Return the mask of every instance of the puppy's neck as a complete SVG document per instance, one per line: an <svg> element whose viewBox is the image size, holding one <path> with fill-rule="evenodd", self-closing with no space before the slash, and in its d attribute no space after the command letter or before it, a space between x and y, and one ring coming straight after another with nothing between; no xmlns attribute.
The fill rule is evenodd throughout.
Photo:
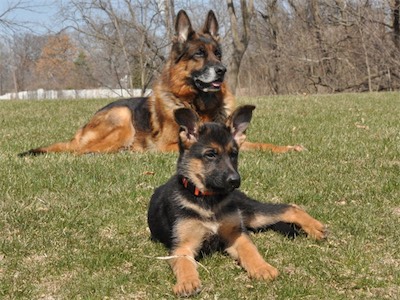
<svg viewBox="0 0 400 300"><path fill-rule="evenodd" d="M198 189L189 179L183 176L180 176L180 179L179 179L185 189L189 190L194 196L199 197L209 196L213 196L217 195L217 193L210 191L205 191L203 192Z"/></svg>

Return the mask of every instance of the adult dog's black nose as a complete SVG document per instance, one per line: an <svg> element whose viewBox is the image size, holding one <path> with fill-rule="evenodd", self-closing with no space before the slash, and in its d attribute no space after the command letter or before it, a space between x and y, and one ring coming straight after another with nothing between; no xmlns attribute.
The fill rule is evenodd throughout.
<svg viewBox="0 0 400 300"><path fill-rule="evenodd" d="M227 179L227 182L230 187L236 189L234 188L238 188L240 186L241 180L240 175L237 173L232 173L234 174L230 174Z"/></svg>
<svg viewBox="0 0 400 300"><path fill-rule="evenodd" d="M215 67L215 71L218 76L224 76L224 73L225 75L227 69L226 68L224 65L216 65Z"/></svg>

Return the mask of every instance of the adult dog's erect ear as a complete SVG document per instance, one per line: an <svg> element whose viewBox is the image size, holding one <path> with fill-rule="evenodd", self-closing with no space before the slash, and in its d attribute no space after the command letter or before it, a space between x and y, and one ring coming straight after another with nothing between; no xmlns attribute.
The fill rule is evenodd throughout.
<svg viewBox="0 0 400 300"><path fill-rule="evenodd" d="M179 134L180 148L188 149L193 143L197 142L198 134L198 129L200 121L199 117L195 111L191 109L187 108L180 108L174 111L175 120L180 127Z"/></svg>
<svg viewBox="0 0 400 300"><path fill-rule="evenodd" d="M218 22L214 13L211 9L208 13L205 23L202 30L203 33L209 33L213 38L218 39L219 36L218 32L219 28Z"/></svg>
<svg viewBox="0 0 400 300"><path fill-rule="evenodd" d="M178 42L183 43L187 41L190 36L194 33L190 20L188 16L184 10L180 10L176 18L175 26L176 36L177 36Z"/></svg>
<svg viewBox="0 0 400 300"><path fill-rule="evenodd" d="M246 137L245 132L249 125L252 118L252 113L256 106L250 105L245 105L237 108L228 118L226 122L226 126L230 127L233 136L235 140L239 146L245 141Z"/></svg>

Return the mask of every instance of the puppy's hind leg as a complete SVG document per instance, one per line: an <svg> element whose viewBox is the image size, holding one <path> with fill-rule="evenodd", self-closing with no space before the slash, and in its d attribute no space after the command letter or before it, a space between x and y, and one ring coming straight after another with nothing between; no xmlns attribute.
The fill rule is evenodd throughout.
<svg viewBox="0 0 400 300"><path fill-rule="evenodd" d="M290 204L279 204L263 203L247 198L238 204L241 210L245 226L249 229L257 231L256 230L262 229L280 222L294 224L301 228L308 236L317 240L323 239L327 237L327 231L325 226L319 221L315 219L302 209L296 205Z"/></svg>
<svg viewBox="0 0 400 300"><path fill-rule="evenodd" d="M290 204L281 216L281 221L287 223L292 223L300 227L305 231L308 236L316 240L321 240L326 238L328 233L325 225L319 221L312 217L306 212L302 209L296 205Z"/></svg>

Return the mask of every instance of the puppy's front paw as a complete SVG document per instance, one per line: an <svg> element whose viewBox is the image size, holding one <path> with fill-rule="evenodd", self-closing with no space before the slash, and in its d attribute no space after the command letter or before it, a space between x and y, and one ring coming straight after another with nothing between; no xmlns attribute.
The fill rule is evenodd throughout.
<svg viewBox="0 0 400 300"><path fill-rule="evenodd" d="M269 281L275 279L278 275L279 273L277 269L267 263L262 264L262 265L252 269L248 271L250 277L256 279Z"/></svg>
<svg viewBox="0 0 400 300"><path fill-rule="evenodd" d="M186 297L194 295L200 292L201 288L201 281L197 278L187 278L179 282L174 286L173 290L176 295Z"/></svg>

